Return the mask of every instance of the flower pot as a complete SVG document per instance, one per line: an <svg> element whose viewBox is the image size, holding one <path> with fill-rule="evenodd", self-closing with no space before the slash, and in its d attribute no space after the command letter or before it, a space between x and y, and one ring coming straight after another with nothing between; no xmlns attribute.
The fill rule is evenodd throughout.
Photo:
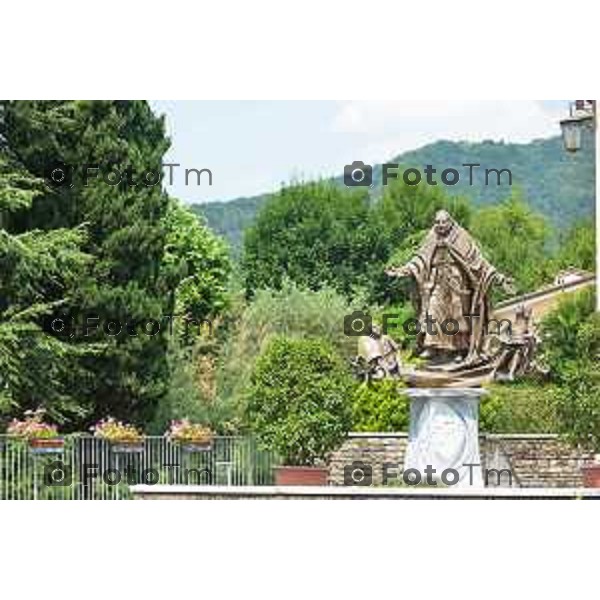
<svg viewBox="0 0 600 600"><path fill-rule="evenodd" d="M593 464L595 463L589 465L582 468L583 477L584 481L584 487L591 488L600 488L600 464Z"/></svg>
<svg viewBox="0 0 600 600"><path fill-rule="evenodd" d="M328 485L328 481L329 473L327 468L299 466L278 466L273 468L275 479L275 485L282 486L288 486L292 485L301 486L324 486Z"/></svg>
<svg viewBox="0 0 600 600"><path fill-rule="evenodd" d="M179 442L179 445L182 451L190 453L207 452L212 450L212 440L190 440L183 442Z"/></svg>
<svg viewBox="0 0 600 600"><path fill-rule="evenodd" d="M143 441L129 441L125 440L121 441L115 440L110 442L111 449L113 453L126 454L136 454L144 452L145 446Z"/></svg>
<svg viewBox="0 0 600 600"><path fill-rule="evenodd" d="M64 450L64 438L32 438L27 441L31 452L35 454L45 454L62 453Z"/></svg>

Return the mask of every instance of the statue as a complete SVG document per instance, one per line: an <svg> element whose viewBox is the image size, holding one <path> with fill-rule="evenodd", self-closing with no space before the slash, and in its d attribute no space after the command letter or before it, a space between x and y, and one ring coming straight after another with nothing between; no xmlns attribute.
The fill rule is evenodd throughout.
<svg viewBox="0 0 600 600"><path fill-rule="evenodd" d="M372 325L370 335L359 338L359 350L358 355L353 363L358 376L365 381L378 380L389 378L397 378L400 374L400 369L397 357L398 345L387 335L382 334L381 329L376 325Z"/></svg>
<svg viewBox="0 0 600 600"><path fill-rule="evenodd" d="M544 376L548 374L534 359L539 340L532 327L532 310L521 303L515 313L515 320L510 332L504 335L500 340L501 347L495 358L495 365L491 375L494 379L502 381L512 381L517 377L532 373L536 373Z"/></svg>
<svg viewBox="0 0 600 600"><path fill-rule="evenodd" d="M484 339L491 313L490 294L492 285L497 282L510 291L510 280L499 272L484 258L480 249L470 234L457 224L445 210L439 210L435 217L435 223L426 236L416 256L404 266L387 270L388 275L396 277L411 277L415 278L419 303L419 312L421 357L432 361L434 365L444 365L449 369L462 369L475 366L487 360L483 349Z"/></svg>

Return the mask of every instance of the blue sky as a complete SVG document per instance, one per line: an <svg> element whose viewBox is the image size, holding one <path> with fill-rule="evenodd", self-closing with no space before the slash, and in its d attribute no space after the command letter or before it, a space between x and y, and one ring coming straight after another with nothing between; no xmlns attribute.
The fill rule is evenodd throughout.
<svg viewBox="0 0 600 600"><path fill-rule="evenodd" d="M154 112L166 115L167 132L173 143L164 161L180 163L182 168L174 170L174 184L167 187L170 194L190 203L224 200L276 190L283 182L342 174L344 165L353 161L381 162L407 150L411 150L440 139L479 141L489 139L522 143L560 134L558 121L567 113L568 103L563 101L151 101ZM184 168L209 168L213 175L212 187L206 179L198 187L192 177L187 187L184 182Z"/></svg>

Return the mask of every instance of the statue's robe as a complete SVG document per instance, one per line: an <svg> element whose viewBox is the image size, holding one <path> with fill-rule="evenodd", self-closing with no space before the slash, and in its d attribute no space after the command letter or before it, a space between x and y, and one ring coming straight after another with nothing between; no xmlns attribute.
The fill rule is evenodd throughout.
<svg viewBox="0 0 600 600"><path fill-rule="evenodd" d="M454 221L451 229L446 236L439 235L433 227L427 235L418 253L405 267L415 279L421 304L420 309L422 320L429 312L432 289L435 252L444 248L452 261L461 271L468 290L464 304L464 320L458 323L468 327L466 339L466 354L463 364L471 365L481 361L484 338L490 316L490 305L489 298L491 286L500 275L494 267L484 258L480 249L471 236ZM421 324L422 330L424 326L423 320Z"/></svg>

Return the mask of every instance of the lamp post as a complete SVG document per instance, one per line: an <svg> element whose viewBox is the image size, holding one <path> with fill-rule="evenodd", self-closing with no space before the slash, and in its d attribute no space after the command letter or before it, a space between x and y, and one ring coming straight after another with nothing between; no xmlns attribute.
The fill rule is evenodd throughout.
<svg viewBox="0 0 600 600"><path fill-rule="evenodd" d="M597 170L597 166L600 162L600 144L598 144L596 121L597 123L596 100L577 100L570 106L570 115L560 122L565 150L568 152L576 152L582 148L582 134L585 129L591 130L596 137L596 169L595 176L596 182L598 177ZM599 194L596 192L596 207L595 207L596 219L596 310L600 312L600 247L598 243L598 233L600 230L600 203Z"/></svg>
<svg viewBox="0 0 600 600"><path fill-rule="evenodd" d="M565 149L569 152L575 152L581 149L582 141L582 132L584 128L595 129L596 109L596 100L577 100L571 106L569 116L560 122Z"/></svg>

